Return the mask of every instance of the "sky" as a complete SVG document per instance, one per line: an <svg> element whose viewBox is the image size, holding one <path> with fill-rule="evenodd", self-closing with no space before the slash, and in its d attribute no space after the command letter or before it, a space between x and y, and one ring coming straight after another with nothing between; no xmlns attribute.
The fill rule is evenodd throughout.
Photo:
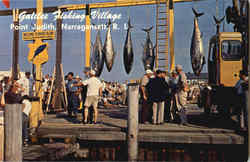
<svg viewBox="0 0 250 162"><path fill-rule="evenodd" d="M151 6L137 6L122 8L117 8L93 10L91 12L109 12L115 15L121 15L121 18L114 21L119 29L113 29L111 33L116 54L113 67L110 73L107 70L105 66L100 78L109 81L122 81L139 78L144 74L144 70L142 60L142 53L143 49L142 44L144 44L147 34L140 29L154 26L154 27L150 34L153 44L155 44L156 7L153 5ZM228 0L219 0L218 5L218 12L216 12L216 0L207 0L200 2L192 2L178 3L174 4L175 28L174 38L175 40L175 62L182 65L185 72L192 72L190 54L191 39L193 31L193 22L194 16L192 11L192 7L196 9L199 13L204 11L205 15L199 18L199 26L203 36L204 53L207 58L208 52L208 42L211 37L216 31L216 27L212 17L217 13L220 18L225 15L225 10L228 6L232 6L232 1ZM85 59L85 32L78 30L63 30L62 55L63 70L65 74L71 71L83 78L83 72ZM12 57L12 46L13 32L10 28L12 21L12 16L0 16L0 71L10 70ZM132 39L134 54L134 62L130 74L126 74L123 62L123 48L126 36L126 30L123 25L127 23L129 17L131 18L131 22L134 27L132 30ZM21 35L22 32L32 31L31 26L35 24L35 20L30 20L26 19L21 22L21 25L28 25L28 30L20 30L19 53L19 62L21 71L31 71L32 65L27 61L27 57L29 50L28 45L32 41L23 41ZM43 74L51 74L55 65L56 47L56 40L49 40L49 53L49 61L43 65ZM44 0L44 7L69 4L93 3L98 0ZM10 8L32 8L36 7L36 0L10 0ZM84 25L86 21L64 19L62 23L70 25ZM56 26L56 23L53 19L55 15L49 14L47 19L44 20L44 24L51 24ZM93 19L91 22L98 25L107 23L108 19ZM232 31L232 25L228 25L224 19L224 27L225 31ZM91 30L91 42L95 41L97 30ZM101 30L101 35L102 43L104 43L106 34L106 30ZM85 11L73 11L74 14L79 14L84 15ZM0 10L7 10L2 3L0 3ZM202 72L207 72L207 65L205 65ZM100 2L106 2L109 0L103 0Z"/></svg>

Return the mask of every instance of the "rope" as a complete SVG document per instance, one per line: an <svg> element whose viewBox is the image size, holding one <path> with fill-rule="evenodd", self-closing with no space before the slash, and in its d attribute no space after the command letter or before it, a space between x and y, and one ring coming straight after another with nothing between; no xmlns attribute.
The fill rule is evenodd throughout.
<svg viewBox="0 0 250 162"><path fill-rule="evenodd" d="M220 17L219 16L218 1L219 0L216 0L216 18Z"/></svg>
<svg viewBox="0 0 250 162"><path fill-rule="evenodd" d="M223 0L223 11L225 14L225 10L224 12L225 9L224 6L225 8L225 0ZM225 30L225 21L223 21L223 33Z"/></svg>
<svg viewBox="0 0 250 162"><path fill-rule="evenodd" d="M128 18L130 18L130 7L129 6L127 11L128 13Z"/></svg>

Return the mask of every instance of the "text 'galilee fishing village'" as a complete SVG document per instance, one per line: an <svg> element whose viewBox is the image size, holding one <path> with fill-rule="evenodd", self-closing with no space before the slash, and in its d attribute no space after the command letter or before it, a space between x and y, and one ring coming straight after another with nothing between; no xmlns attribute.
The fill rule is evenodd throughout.
<svg viewBox="0 0 250 162"><path fill-rule="evenodd" d="M250 126L249 72L250 54L249 41L249 26L250 0L244 0L77 0L46 1L42 0L0 0L0 149L0 161L155 161L178 162L243 162L250 161Z"/></svg>

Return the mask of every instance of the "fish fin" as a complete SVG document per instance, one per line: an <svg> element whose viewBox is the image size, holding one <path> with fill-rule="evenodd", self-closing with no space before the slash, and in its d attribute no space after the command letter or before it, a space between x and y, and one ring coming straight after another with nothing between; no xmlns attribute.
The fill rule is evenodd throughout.
<svg viewBox="0 0 250 162"><path fill-rule="evenodd" d="M133 26L131 24L130 18L129 16L128 24L128 28L133 28Z"/></svg>
<svg viewBox="0 0 250 162"><path fill-rule="evenodd" d="M195 15L195 17L199 17L205 14L203 13L199 13L193 8L192 7L193 12Z"/></svg>
<svg viewBox="0 0 250 162"><path fill-rule="evenodd" d="M144 31L148 33L153 29L153 26L149 27L151 28L147 28L141 29Z"/></svg>
<svg viewBox="0 0 250 162"><path fill-rule="evenodd" d="M112 24L111 19L109 19L107 24L105 25L110 26Z"/></svg>

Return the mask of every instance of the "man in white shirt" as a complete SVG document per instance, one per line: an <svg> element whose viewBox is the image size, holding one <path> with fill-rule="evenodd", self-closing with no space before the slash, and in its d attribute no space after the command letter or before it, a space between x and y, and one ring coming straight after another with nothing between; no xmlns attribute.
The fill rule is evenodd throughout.
<svg viewBox="0 0 250 162"><path fill-rule="evenodd" d="M93 70L91 70L90 73L90 78L86 80L82 81L82 85L88 86L87 87L87 95L84 106L85 106L84 115L84 119L83 123L85 124L87 123L88 115L88 108L92 106L93 106L94 114L94 124L96 124L97 120L98 112L97 108L98 106L98 102L99 96L102 96L102 84L100 80L96 77L95 76L96 72Z"/></svg>
<svg viewBox="0 0 250 162"><path fill-rule="evenodd" d="M28 95L26 96L31 96L32 94L32 87L31 89L32 85L32 82L30 76L30 72L25 72L25 76L19 80L17 81L19 85L22 85L20 86L24 89L23 90L21 94L23 96Z"/></svg>

